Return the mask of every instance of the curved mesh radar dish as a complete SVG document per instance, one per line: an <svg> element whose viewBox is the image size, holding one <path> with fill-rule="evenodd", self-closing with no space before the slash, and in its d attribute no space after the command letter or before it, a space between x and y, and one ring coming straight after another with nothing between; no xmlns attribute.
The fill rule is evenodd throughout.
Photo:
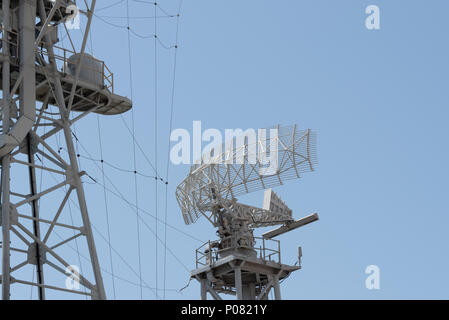
<svg viewBox="0 0 449 320"><path fill-rule="evenodd" d="M236 143L225 149L226 151L199 164L193 165L188 176L176 189L176 197L186 224L191 224L197 221L201 215L208 217L205 213L213 211L217 199L231 201L240 195L281 185L288 180L300 178L302 173L313 171L316 163L316 154L315 145L316 135L310 130L297 130L296 125L285 127L275 127L258 131L258 136L256 141L245 138L239 147ZM275 166L273 171L273 160L270 165L266 159L275 159ZM263 130L267 134L260 134Z"/></svg>

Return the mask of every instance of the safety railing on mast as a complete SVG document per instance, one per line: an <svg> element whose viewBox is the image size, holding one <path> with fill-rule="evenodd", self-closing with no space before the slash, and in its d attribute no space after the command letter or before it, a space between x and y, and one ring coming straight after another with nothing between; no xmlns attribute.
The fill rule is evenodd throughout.
<svg viewBox="0 0 449 320"><path fill-rule="evenodd" d="M231 236L221 240L220 248L217 244L217 242L212 242L210 241L206 242L196 250L196 268L204 266L211 265L220 259L220 253L226 250L241 248L252 250L256 252L259 259L269 262L281 264L281 254L280 241L273 239L267 239L260 237L254 237L255 242L254 246L237 244Z"/></svg>
<svg viewBox="0 0 449 320"><path fill-rule="evenodd" d="M4 28L1 24L0 27L0 35L1 39L0 44L0 49L2 49L3 45L3 41L7 40L6 41L9 45L10 57L13 59L17 59L17 61L12 61L10 62L16 64L18 60L19 56L19 34L11 30L8 31L4 29Z"/></svg>
<svg viewBox="0 0 449 320"><path fill-rule="evenodd" d="M104 61L95 58L91 56L83 55L83 61L89 60L95 64L87 63L82 63L82 70L87 70L95 74L100 74L103 81L104 87L114 93L114 76L110 69L107 66ZM69 69L69 65L75 65L78 61L71 61L70 58L77 54L75 51L64 48L57 46L53 46L54 53L54 57L57 62L60 69L64 74L70 74ZM48 57L49 55L47 51L43 45L37 48L37 53L42 55ZM101 66L98 68L91 67L92 65Z"/></svg>

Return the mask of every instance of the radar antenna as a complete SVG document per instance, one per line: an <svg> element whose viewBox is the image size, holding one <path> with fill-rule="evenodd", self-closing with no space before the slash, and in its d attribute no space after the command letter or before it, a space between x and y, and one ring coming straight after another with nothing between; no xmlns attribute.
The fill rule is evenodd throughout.
<svg viewBox="0 0 449 320"><path fill-rule="evenodd" d="M314 171L316 163L315 134L310 130L300 130L294 125L287 127L279 127L259 131L259 138L251 143L246 140L241 146L232 146L223 153L209 158L207 162L193 165L188 176L176 189L176 197L186 224L195 223L202 215L217 229L218 241L209 241L196 250L196 268L191 275L201 283L201 297L206 300L208 291L214 299L221 299L220 293L235 294L239 300L267 299L269 291L274 287L275 299L281 299L279 281L285 278L302 266L290 266L281 263L280 242L272 238L318 220L316 213L295 221L291 210L271 188L282 185L288 180L300 178L303 173ZM236 197L253 192L265 189L263 208L238 203ZM261 237L254 237L254 230L257 228L282 225L278 228L266 233ZM269 130L271 134L269 138L260 134ZM268 158L272 159L272 163L266 163ZM299 260L302 251L299 247Z"/></svg>

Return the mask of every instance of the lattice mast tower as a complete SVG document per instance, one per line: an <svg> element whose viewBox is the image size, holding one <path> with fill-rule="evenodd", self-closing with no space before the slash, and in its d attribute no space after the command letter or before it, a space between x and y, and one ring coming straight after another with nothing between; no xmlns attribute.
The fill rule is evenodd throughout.
<svg viewBox="0 0 449 320"><path fill-rule="evenodd" d="M290 127L277 127L269 137L259 134L258 141L249 141L244 137L240 137L241 144L225 148L225 152L208 158L208 162L192 166L190 173L184 181L177 187L176 196L186 224L195 223L202 215L216 228L219 241L209 241L196 250L196 269L191 272L191 277L198 280L201 285L201 298L206 300L208 292L214 299L221 299L220 293L235 295L240 300L267 299L270 291L274 289L275 299L281 299L280 282L302 266L298 265L291 266L282 263L280 243L272 238L318 220L316 213L295 221L292 215L292 211L270 188L281 185L287 180L300 178L303 172L313 171L316 162L315 135L311 130L298 130L295 125ZM239 203L235 197L258 190L265 190L264 203L262 208ZM254 236L255 228L282 225L278 228L266 233L261 237ZM266 161L268 154L274 160L269 171ZM298 254L299 260L302 254L299 246Z"/></svg>
<svg viewBox="0 0 449 320"><path fill-rule="evenodd" d="M71 126L90 113L109 115L123 113L131 108L132 102L125 97L114 94L113 76L103 62L85 53L89 33L96 1L84 1L86 8L80 11L87 19L80 48L76 48L65 23L68 18L72 18L75 1L23 0L1 0L1 88L2 92L0 149L1 169L1 191L2 261L1 282L3 299L11 299L11 289L16 285L32 286L38 289L38 299L45 299L48 290L56 290L68 293L84 294L94 299L105 299L106 297L81 177L86 173L80 171L74 146ZM67 278L66 269L78 264L74 254L64 248L74 241L81 241L88 252L89 269L71 275L80 283L82 291L64 287L64 281L51 282L57 273L63 279ZM68 202L74 202L80 226L63 221ZM56 183L39 190L37 180L38 172L55 176ZM72 49L58 47L58 29L66 30ZM44 207L44 199L51 197L52 204L59 198L57 194L58 189L64 195L55 208ZM62 147L56 148L49 140L56 135L62 135ZM26 267L36 272L31 279L24 279ZM62 239L54 238L57 229L59 233L73 234ZM19 180L19 172L26 172L27 180ZM62 155L61 150L66 150L66 154Z"/></svg>

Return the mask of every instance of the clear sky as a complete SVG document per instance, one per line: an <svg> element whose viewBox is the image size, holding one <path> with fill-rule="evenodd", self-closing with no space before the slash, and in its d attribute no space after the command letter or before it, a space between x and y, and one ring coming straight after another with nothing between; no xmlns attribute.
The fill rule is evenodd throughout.
<svg viewBox="0 0 449 320"><path fill-rule="evenodd" d="M447 38L449 3L443 0L426 1L408 0L385 1L371 0L245 0L184 0L180 12L174 97L173 128L191 129L193 120L201 120L204 128L262 128L296 123L301 128L317 131L319 165L316 171L275 189L292 209L296 219L318 211L320 221L280 237L284 262L295 263L298 245L303 246L303 268L281 284L284 299L448 299L449 269L448 199L449 183L448 121L449 49ZM166 179L166 171L175 48L176 18L157 18L157 84L155 80L155 39L131 35L132 93L130 87L127 30L118 26L126 26L126 4L125 0L110 8L97 11L88 48L114 72L116 92L134 99L135 137L150 161ZM198 299L199 285L193 281L181 294L177 291L186 285L195 262L195 250L201 243L171 228L167 229L167 252L149 229L156 230L154 218L139 210L146 225L140 221L141 270L145 284L158 290L161 298L165 272L166 299ZM107 191L108 210L113 257L114 283L110 274L103 273L108 296L122 299L140 299L138 247L135 212L122 200ZM133 143L121 117L100 118L104 158L118 167L133 170ZM167 223L203 241L215 238L214 229L204 220L186 227L175 199L175 187L188 174L188 166L169 166ZM91 218L96 230L95 235L102 268L111 272L109 249L103 237L107 235L103 187L85 179ZM165 220L165 185L159 181L156 195L154 179L138 177L138 207ZM137 1L129 1L131 27L138 35L154 35L154 19L135 18L154 16L154 6ZM95 159L100 159L96 115L77 124L76 133L81 143ZM129 202L135 203L134 176L106 166L106 174ZM380 7L380 30L367 30L365 9L369 4ZM380 290L367 290L365 269L369 264L380 267ZM101 182L101 172L92 161L81 158L81 168ZM179 0L160 0L158 5L169 14L177 14ZM137 150L138 172L155 175L145 157ZM243 203L262 205L263 194L259 192L239 199ZM156 298L152 290L144 287L142 297L146 300ZM101 0L96 6L100 10L116 2ZM164 226L158 223L157 236L164 242ZM131 127L133 117L130 111L124 118ZM155 123L155 91L157 95L157 119Z"/></svg>

